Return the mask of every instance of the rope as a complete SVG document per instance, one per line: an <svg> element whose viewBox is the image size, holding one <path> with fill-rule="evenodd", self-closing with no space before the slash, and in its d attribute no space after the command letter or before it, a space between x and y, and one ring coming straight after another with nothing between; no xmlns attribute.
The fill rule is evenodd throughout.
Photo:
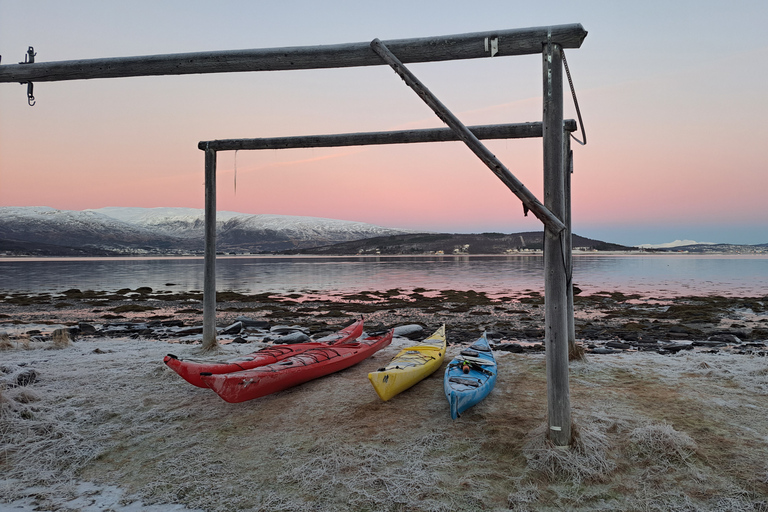
<svg viewBox="0 0 768 512"><path fill-rule="evenodd" d="M571 76L565 55L564 49L561 49L561 53L563 62L576 110L580 128L583 136L583 141L578 139L571 133L570 135L575 141L581 145L586 145L587 141L586 135L579 106Z"/></svg>
<svg viewBox="0 0 768 512"><path fill-rule="evenodd" d="M563 267L565 271L567 280L567 286L572 286L572 281L573 267L568 265L566 253L566 245L565 234L564 234L566 230L562 230L559 235L561 246L561 251Z"/></svg>

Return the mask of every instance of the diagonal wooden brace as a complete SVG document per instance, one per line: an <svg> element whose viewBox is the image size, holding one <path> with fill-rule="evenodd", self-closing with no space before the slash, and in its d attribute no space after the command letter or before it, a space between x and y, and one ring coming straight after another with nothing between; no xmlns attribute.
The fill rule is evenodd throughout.
<svg viewBox="0 0 768 512"><path fill-rule="evenodd" d="M435 113L490 169L523 203L525 207L529 210L551 230L555 233L561 232L567 227L529 191L479 140L476 136L443 105L404 65L379 39L374 39L371 43L372 48L422 99Z"/></svg>

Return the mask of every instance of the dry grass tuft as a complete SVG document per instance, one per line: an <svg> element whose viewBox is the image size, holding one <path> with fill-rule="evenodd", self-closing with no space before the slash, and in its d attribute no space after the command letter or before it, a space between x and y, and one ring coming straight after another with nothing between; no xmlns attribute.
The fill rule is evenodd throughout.
<svg viewBox="0 0 768 512"><path fill-rule="evenodd" d="M634 429L630 434L630 440L633 444L632 457L637 460L645 460L652 459L656 462L662 461L675 462L687 462L695 453L697 446L693 439L686 433L677 431L669 424L664 423L660 424L652 424Z"/></svg>
<svg viewBox="0 0 768 512"><path fill-rule="evenodd" d="M583 345L579 344L574 344L576 345L569 346L569 361L578 361L587 362L586 351Z"/></svg>
<svg viewBox="0 0 768 512"><path fill-rule="evenodd" d="M7 333L0 333L0 350L9 350L15 347L9 336Z"/></svg>
<svg viewBox="0 0 768 512"><path fill-rule="evenodd" d="M65 329L58 329L52 333L52 349L62 349L71 346L72 342L69 331Z"/></svg>
<svg viewBox="0 0 768 512"><path fill-rule="evenodd" d="M547 424L542 425L531 432L523 449L523 453L526 457L529 469L546 474L552 481L567 480L576 484L605 482L617 465L609 457L610 444L607 435L594 425L586 425L580 428L574 422L573 427L573 442L569 449L557 447L547 438Z"/></svg>
<svg viewBox="0 0 768 512"><path fill-rule="evenodd" d="M31 340L29 335L27 334L23 334L18 336L17 337L16 342L18 347L22 349L23 350L29 350L31 347Z"/></svg>
<svg viewBox="0 0 768 512"><path fill-rule="evenodd" d="M41 398L39 394L34 391L30 389L20 388L16 388L13 393L8 392L9 398L19 403L24 404L29 404L34 402L38 402Z"/></svg>
<svg viewBox="0 0 768 512"><path fill-rule="evenodd" d="M525 483L527 484L518 483L517 490L509 494L507 499L509 510L516 512L529 512L535 504L539 502L541 492L538 486L532 483Z"/></svg>

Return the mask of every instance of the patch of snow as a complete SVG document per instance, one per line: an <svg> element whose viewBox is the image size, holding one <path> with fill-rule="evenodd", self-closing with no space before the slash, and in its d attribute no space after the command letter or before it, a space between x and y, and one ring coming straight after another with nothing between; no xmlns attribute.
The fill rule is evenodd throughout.
<svg viewBox="0 0 768 512"><path fill-rule="evenodd" d="M75 510L83 512L100 512L108 510L115 512L203 512L203 509L191 509L179 504L145 505L141 500L129 498L120 487L109 485L99 485L89 482L77 482L71 490L74 497L68 500L64 498L57 501L54 506L60 506L68 510ZM5 504L0 503L0 512L12 511L19 512L28 512L41 510L39 498L35 496L28 496ZM14 485L14 480L0 480L0 486L7 485ZM29 488L27 493L35 492L35 488Z"/></svg>
<svg viewBox="0 0 768 512"><path fill-rule="evenodd" d="M152 208L130 207L104 207L97 209L89 209L83 211L92 211L130 224L147 225L157 225L172 222L186 222L191 223L204 221L204 210L200 209L176 207L160 207ZM224 211L217 211L217 221L225 221L240 217L247 217L250 215L240 213Z"/></svg>
<svg viewBox="0 0 768 512"><path fill-rule="evenodd" d="M658 244L642 244L635 246L641 248L670 248L686 246L695 245L717 245L712 242L697 242L693 240L675 240L675 241L666 243Z"/></svg>
<svg viewBox="0 0 768 512"><path fill-rule="evenodd" d="M252 214L224 211L217 211L217 225L229 230L235 229L245 231L272 231L281 232L300 239L326 238L352 240L381 235L401 233L405 230L387 228L360 222L314 217L267 214ZM204 209L163 207L159 208L115 207L106 207L91 211L134 225L159 231L176 236L200 235L204 228Z"/></svg>

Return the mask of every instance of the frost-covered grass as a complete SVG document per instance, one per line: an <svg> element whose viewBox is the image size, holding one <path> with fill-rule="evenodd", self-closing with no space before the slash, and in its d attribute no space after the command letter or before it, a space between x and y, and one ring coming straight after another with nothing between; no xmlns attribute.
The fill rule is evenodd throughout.
<svg viewBox="0 0 768 512"><path fill-rule="evenodd" d="M158 511L176 504L199 510L303 511L646 510L768 510L768 419L768 359L746 355L688 354L673 357L644 353L598 356L571 364L571 400L574 422L574 443L568 451L552 446L545 437L546 393L544 358L540 355L498 354L500 373L496 388L487 399L452 422L442 390L442 370L388 402L380 402L365 375L391 358L403 344L398 342L353 368L277 394L241 404L227 404L210 391L190 386L161 363L167 351L183 356L195 348L150 341L97 339L72 343L54 352L36 344L24 348L18 344L3 350L0 397L0 501L48 510L86 509L85 505L126 511L136 499ZM24 385L13 384L17 376L33 368L37 379ZM227 345L224 350L246 352L256 347Z"/></svg>

